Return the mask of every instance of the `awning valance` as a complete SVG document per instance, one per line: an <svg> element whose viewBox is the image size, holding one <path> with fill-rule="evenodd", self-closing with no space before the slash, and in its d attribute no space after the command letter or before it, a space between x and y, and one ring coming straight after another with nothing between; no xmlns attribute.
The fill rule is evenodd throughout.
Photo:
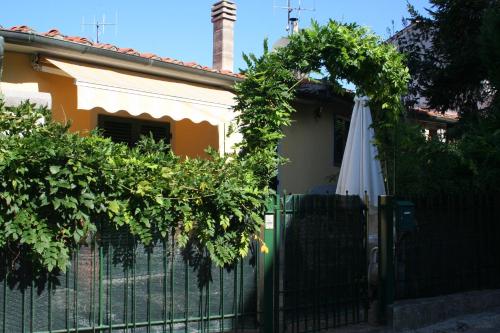
<svg viewBox="0 0 500 333"><path fill-rule="evenodd" d="M75 83L77 87L77 109L89 110L95 108L102 108L108 112L114 113L123 110L132 115L148 114L155 118L167 116L175 120L189 119L196 123L206 121L213 125L230 122L234 116L233 110L234 100L234 95L228 91L206 87L198 84L166 79L145 74L85 64L79 64L69 61L51 58L44 58L50 63L75 79Z"/></svg>

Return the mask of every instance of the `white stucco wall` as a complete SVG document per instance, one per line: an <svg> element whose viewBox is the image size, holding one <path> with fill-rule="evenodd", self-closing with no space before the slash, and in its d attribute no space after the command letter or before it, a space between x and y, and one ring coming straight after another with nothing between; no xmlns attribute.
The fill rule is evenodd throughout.
<svg viewBox="0 0 500 333"><path fill-rule="evenodd" d="M282 141L279 148L281 155L291 160L279 169L279 190L289 193L307 193L316 187L335 184L340 168L334 165L334 114L340 114L347 115L350 111L348 105L335 105L321 106L317 104L298 104L297 112L293 114L293 124L284 130L286 136Z"/></svg>

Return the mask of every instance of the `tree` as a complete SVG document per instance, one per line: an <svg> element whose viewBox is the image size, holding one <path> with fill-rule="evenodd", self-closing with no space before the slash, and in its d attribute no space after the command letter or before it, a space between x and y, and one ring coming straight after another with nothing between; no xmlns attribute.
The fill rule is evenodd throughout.
<svg viewBox="0 0 500 333"><path fill-rule="evenodd" d="M428 107L444 111L451 109L459 112L460 120L459 126L453 130L454 136L452 142L442 143L434 140L426 141L418 133L418 128L414 129L401 125L398 130L398 145L395 155L395 181L401 194L418 194L427 195L431 193L460 194L464 190L482 192L498 193L500 181L500 102L498 92L500 85L500 5L500 0L430 0L431 8L427 10L429 15L425 16L417 12L409 5L412 25L396 36L399 48L407 54L407 62L413 80L410 86L410 96L415 97L422 96L426 98ZM415 99L409 98L409 106L414 106Z"/></svg>
<svg viewBox="0 0 500 333"><path fill-rule="evenodd" d="M492 89L494 89L497 93L500 87L500 39L498 35L500 31L500 2L498 2L493 9L486 13L482 21L480 39L481 58L487 70L487 77ZM493 102L493 106L497 111L500 110L500 101L497 94L495 96L496 100Z"/></svg>
<svg viewBox="0 0 500 333"><path fill-rule="evenodd" d="M416 82L415 89L418 94L427 98L429 107L443 111L450 109L458 111L462 119L474 119L481 116L482 112L497 92L489 87L490 66L496 66L493 61L485 62L483 58L483 52L478 52L483 48L489 48L489 39L498 44L494 23L483 23L487 18L489 22L494 20L489 13L498 6L498 0L430 0L431 8L426 10L430 16L425 16L415 11L413 7L409 6L411 20L415 26L413 38L429 41L424 50L418 43L410 43L403 50L408 53L410 71ZM482 33L487 33L489 37L483 37L488 41L482 42ZM492 54L487 50L488 55Z"/></svg>

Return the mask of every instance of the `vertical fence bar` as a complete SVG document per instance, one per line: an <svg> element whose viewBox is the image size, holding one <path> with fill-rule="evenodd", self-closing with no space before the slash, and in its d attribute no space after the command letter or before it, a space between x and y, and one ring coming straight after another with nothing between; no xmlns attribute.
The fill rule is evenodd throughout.
<svg viewBox="0 0 500 333"><path fill-rule="evenodd" d="M311 232L312 236L311 239L312 261L313 261L312 265L313 269L312 276L312 289L311 291L313 296L312 301L312 326L314 331L318 330L317 324L318 320L318 293L317 276L319 272L319 265L317 255L317 238L316 240L317 232L317 228L321 226L321 221L317 216L319 207L318 202L318 197L313 195L312 206L312 210L311 212L315 219L312 222L312 228L316 229Z"/></svg>
<svg viewBox="0 0 500 333"><path fill-rule="evenodd" d="M344 280L342 281L343 287L343 296L342 303L344 315L344 324L347 324L349 320L349 312L348 314L349 306L349 299L350 297L349 292L350 292L347 286L348 281L350 281L349 271L347 270L348 266L344 266L345 272ZM347 192L345 198L344 217L345 219L344 224L345 222L344 229L349 225L349 220L350 198ZM349 240L347 235L343 234L344 243L342 249L343 250L347 249Z"/></svg>
<svg viewBox="0 0 500 333"><path fill-rule="evenodd" d="M332 259L332 281L333 279L332 288L333 299L332 304L332 317L333 327L336 327L338 324L339 318L338 311L339 313L338 306L339 299L338 290L339 273L338 266L339 239L338 230L338 225L339 225L337 213L338 211L338 204L339 196L335 196L334 202L333 229L333 242L332 248L333 252Z"/></svg>
<svg viewBox="0 0 500 333"><path fill-rule="evenodd" d="M174 315L174 268L175 260L174 262L175 254L175 242L174 240L175 230L176 229L172 228L171 235L171 257L170 278L170 333L173 333Z"/></svg>
<svg viewBox="0 0 500 333"><path fill-rule="evenodd" d="M93 240L91 248L92 264L92 270L91 287L91 298L90 307L89 320L91 321L91 325L94 332L95 330L96 317L95 312L95 291L96 269L96 254L97 246L96 237L94 237Z"/></svg>
<svg viewBox="0 0 500 333"><path fill-rule="evenodd" d="M185 262L185 333L188 333L189 315L189 259L186 259Z"/></svg>
<svg viewBox="0 0 500 333"><path fill-rule="evenodd" d="M22 296L21 303L21 332L24 333L25 331L25 292L26 288L22 288L21 293L21 298Z"/></svg>
<svg viewBox="0 0 500 333"><path fill-rule="evenodd" d="M101 328L104 322L104 318L103 293L104 293L103 288L104 288L103 283L103 272L104 268L103 257L104 256L103 251L103 244L100 244L99 249L99 272L98 276L99 278L98 293L99 291L98 300L99 313L98 320L98 324Z"/></svg>
<svg viewBox="0 0 500 333"><path fill-rule="evenodd" d="M209 332L210 326L210 291L211 293L210 284L210 279L207 283L207 288L206 286L207 291L205 292L207 292L206 299L207 297L206 304L207 314L206 331Z"/></svg>
<svg viewBox="0 0 500 333"><path fill-rule="evenodd" d="M243 258L241 258L240 261L240 275L239 290L240 288L239 297L239 310L241 314L241 320L244 324L245 317L244 300L243 302L244 290L244 271Z"/></svg>
<svg viewBox="0 0 500 333"><path fill-rule="evenodd" d="M259 294L260 268L260 258L258 249L258 245L255 254L255 258L256 260L254 280L255 282L256 304L254 322L254 326L256 327L258 326L261 309L259 303L260 298ZM222 291L221 292L223 295ZM223 310L224 312L224 307Z"/></svg>
<svg viewBox="0 0 500 333"><path fill-rule="evenodd" d="M136 311L137 313L136 302L136 266L137 256L136 258L137 252L137 245L135 239L133 239L133 253L132 258L133 262L132 267L132 320L133 332L135 333L136 331L137 316Z"/></svg>
<svg viewBox="0 0 500 333"><path fill-rule="evenodd" d="M332 227L331 223L332 215L331 206L332 196L328 196L326 200L326 215L327 217L326 230L324 231L328 237ZM330 297L326 297L324 302L325 324L325 329L329 329L329 319L330 301ZM324 292L329 294L330 289L330 285L327 281L331 279L332 275L329 272L329 262L327 260L325 269L327 278L324 283ZM322 258L332 258L328 256L331 247L329 243L330 243L326 237L323 243L324 251L322 251Z"/></svg>
<svg viewBox="0 0 500 333"><path fill-rule="evenodd" d="M3 314L2 329L2 333L6 333L6 315L7 311L6 307L7 301L7 289L8 291L7 284L7 280L9 276L8 266L6 258L4 264L5 271L5 275L3 283Z"/></svg>
<svg viewBox="0 0 500 333"><path fill-rule="evenodd" d="M204 317L203 298L203 287L200 287L199 289L200 293L199 298L199 328L200 332L204 333Z"/></svg>
<svg viewBox="0 0 500 333"><path fill-rule="evenodd" d="M129 290L128 292L129 286L129 263L126 263L125 267L124 268L125 279L124 294L124 314L125 332L127 332L128 333L129 329L128 305L129 299ZM127 242L126 240L127 247L129 247L133 244L130 244L130 237L131 236L127 235Z"/></svg>
<svg viewBox="0 0 500 333"><path fill-rule="evenodd" d="M220 308L220 318L221 316L220 325L220 331L223 332L224 332L224 280L223 282L224 277L223 273L224 271L223 267L220 267L219 271L220 281L220 287L219 285L220 291L220 298L219 302Z"/></svg>
<svg viewBox="0 0 500 333"><path fill-rule="evenodd" d="M52 329L52 283L50 279L49 280L47 283L48 285L48 327L49 333Z"/></svg>
<svg viewBox="0 0 500 333"><path fill-rule="evenodd" d="M264 311L263 313L264 319L263 332L267 333L271 333L275 332L275 271L276 247L275 249L276 232L275 234L277 216L276 215L276 204L279 204L279 196L275 195L268 199L265 218L264 241L268 249L268 253L264 253L264 302L263 307Z"/></svg>
<svg viewBox="0 0 500 333"><path fill-rule="evenodd" d="M386 322L388 315L388 307L393 304L394 298L394 254L393 249L394 245L393 234L393 200L392 196L379 196L379 215L378 219L379 229L379 268L380 290L380 319L382 322Z"/></svg>
<svg viewBox="0 0 500 333"><path fill-rule="evenodd" d="M70 330L70 323L69 325L70 318L69 313L70 303L69 299L70 295L69 290L69 270L67 270L65 274L66 278L65 280L66 285L65 295L66 309L65 309L66 329L68 333Z"/></svg>
<svg viewBox="0 0 500 333"><path fill-rule="evenodd" d="M274 304L273 308L275 325L274 323L274 332L279 332L279 273L280 267L279 263L280 253L280 229L281 207L281 201L280 196L278 193L275 198L274 215L274 245L274 270L273 274L274 278L274 284L273 288L274 290L273 294L274 298Z"/></svg>
<svg viewBox="0 0 500 333"><path fill-rule="evenodd" d="M293 282L289 284L289 288L294 289L294 294L295 305L293 310L294 312L294 322L292 323L292 327L294 332L298 332L300 325L300 293L296 285L297 283L297 274L286 274ZM295 226L295 231L293 235L294 245L293 247L295 256L295 258L300 258L299 254L298 239L299 232L296 224L297 222L294 222ZM293 201L293 205L292 220L296 221L299 209L300 197L294 194ZM301 261L299 260L294 261L297 265L297 271L301 273Z"/></svg>
<svg viewBox="0 0 500 333"><path fill-rule="evenodd" d="M30 311L30 332L33 333L35 329L34 327L35 309L34 305L35 299L35 286L34 279L32 279L31 284L31 292ZM4 307L4 311L5 313L5 309Z"/></svg>
<svg viewBox="0 0 500 333"><path fill-rule="evenodd" d="M78 286L79 264L79 258L80 256L79 252L80 246L78 245L75 250L74 276L73 280L74 286L74 323L75 333L78 333L79 329L78 316Z"/></svg>
<svg viewBox="0 0 500 333"><path fill-rule="evenodd" d="M164 306L163 317L163 331L165 332L167 331L168 315L168 288L167 283L168 263L167 259L168 253L167 244L165 239L162 239L163 257L163 298L164 298L163 302Z"/></svg>
<svg viewBox="0 0 500 333"><path fill-rule="evenodd" d="M238 265L234 263L234 268L233 289L233 316L234 314L233 321L233 330L235 333L238 329L238 291L237 284L238 278L237 280L238 269Z"/></svg>
<svg viewBox="0 0 500 333"><path fill-rule="evenodd" d="M309 279L310 275L308 271L308 267L309 247L309 236L306 231L303 235L304 251L304 255L302 259L303 263L304 263L302 273L301 271L301 276L305 281L305 287L300 287L304 298L306 299L304 307L304 330L308 332L309 320L309 312L311 308L311 284ZM310 197L304 197L304 206L302 212L306 217L309 212ZM310 221L306 219L300 222L307 224L303 227L307 231L309 227Z"/></svg>
<svg viewBox="0 0 500 333"><path fill-rule="evenodd" d="M108 252L107 259L107 264L108 272L107 277L109 282L108 283L108 291L107 298L109 303L107 321L108 319L108 329L109 333L113 332L112 331L112 253L113 249L111 245L111 242L108 238L107 245Z"/></svg>
<svg viewBox="0 0 500 333"><path fill-rule="evenodd" d="M147 250L147 302L147 332L150 333L151 331L151 254L152 248L150 245Z"/></svg>

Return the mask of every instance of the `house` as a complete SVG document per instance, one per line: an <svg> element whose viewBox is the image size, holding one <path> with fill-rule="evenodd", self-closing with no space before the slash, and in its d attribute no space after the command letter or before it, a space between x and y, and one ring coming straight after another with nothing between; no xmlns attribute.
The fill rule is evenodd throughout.
<svg viewBox="0 0 500 333"><path fill-rule="evenodd" d="M441 140L446 140L448 129L454 126L458 121L458 113L454 110L449 110L442 112L429 108L427 99L414 90L419 87L417 82L414 78L409 84L410 92L405 98L405 102L408 112L408 119L422 126L425 134L427 138L437 137ZM432 40L430 35L424 35L420 33L416 23L412 23L396 33L386 41L392 44L401 52L406 52L412 49L419 52L424 52L432 47Z"/></svg>
<svg viewBox="0 0 500 333"><path fill-rule="evenodd" d="M297 97L294 106L297 111L292 116L292 125L284 129L285 136L279 147L280 154L290 160L279 169L279 190L291 193L314 193L318 194L335 193L336 182L339 174L348 133L350 120L353 107L353 97L349 94L342 96L335 94L330 86L319 83L309 82L301 85L297 92Z"/></svg>
<svg viewBox="0 0 500 333"><path fill-rule="evenodd" d="M27 99L50 107L55 121L71 122L70 130L84 134L98 127L113 140L134 145L141 135L150 133L157 139L163 139L170 143L174 154L185 157L206 157L205 148L212 147L222 153L232 152L235 143L242 139L237 133L227 138L229 126L234 117L234 83L244 79L242 75L233 72L233 31L236 18L236 5L231 1L218 1L212 6L211 17L213 25L213 69L190 62L184 62L113 45L97 43L82 37L67 36L55 29L41 34L26 25L0 29L0 49L2 53L0 88L7 104L13 105ZM279 189L297 193L305 193L322 188L334 190L335 179L339 172L352 106L352 99L333 95L323 84L307 83L300 87L295 105L298 111L293 116L293 125L285 129L286 137L280 145L280 153L291 160L280 168Z"/></svg>
<svg viewBox="0 0 500 333"><path fill-rule="evenodd" d="M232 33L236 15L236 5L227 1L219 1L212 8L212 21L214 25L214 51L213 68L204 67L192 62L184 62L147 53L141 53L133 49L92 42L86 38L67 36L54 29L41 34L26 26L18 26L0 30L3 56L0 88L7 103L14 104L26 99L51 106L54 120L63 122L71 121L71 131L76 131L83 134L98 127L114 140L133 145L141 134L151 133L157 139L161 138L170 143L174 152L180 156L197 157L205 156L204 150L210 146L222 152L229 152L237 137L226 138L229 124L234 117L233 107L234 101L233 85L243 77L233 72L233 48Z"/></svg>

